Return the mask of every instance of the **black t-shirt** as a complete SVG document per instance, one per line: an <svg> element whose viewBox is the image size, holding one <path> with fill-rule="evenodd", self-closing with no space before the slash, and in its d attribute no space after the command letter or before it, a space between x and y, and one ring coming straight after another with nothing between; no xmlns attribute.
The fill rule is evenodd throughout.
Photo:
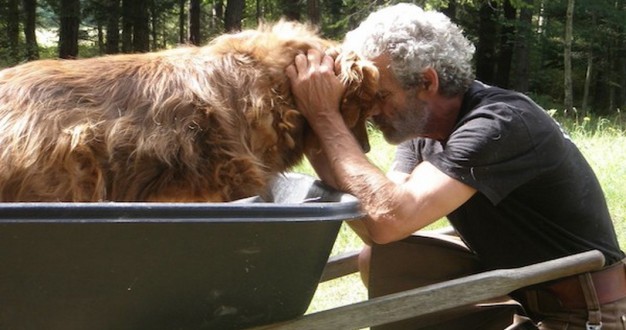
<svg viewBox="0 0 626 330"><path fill-rule="evenodd" d="M464 98L457 125L448 140L442 142L423 138L406 141L399 146L394 163L394 170L410 173L420 161L428 161L444 173L479 190L472 198L447 217L463 239L489 269L521 266L598 248L605 256L609 265L623 258L601 187L591 168L575 145L554 120L539 106L522 94L474 82Z"/></svg>

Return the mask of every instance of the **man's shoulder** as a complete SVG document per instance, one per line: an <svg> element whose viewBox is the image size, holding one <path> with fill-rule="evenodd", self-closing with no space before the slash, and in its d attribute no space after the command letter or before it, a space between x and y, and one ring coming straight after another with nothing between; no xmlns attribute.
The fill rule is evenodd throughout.
<svg viewBox="0 0 626 330"><path fill-rule="evenodd" d="M491 108L507 110L516 109L530 109L544 112L543 108L534 102L531 98L524 94L516 91L488 85L476 80L470 87L464 96L464 100L462 106L462 113L469 113L473 110L483 110L486 108Z"/></svg>
<svg viewBox="0 0 626 330"><path fill-rule="evenodd" d="M518 92L488 85L478 82L474 82L466 94L458 120L456 130L478 126L489 131L496 130L520 130L533 133L538 132L546 133L551 132L560 131L555 122L543 108L526 95Z"/></svg>

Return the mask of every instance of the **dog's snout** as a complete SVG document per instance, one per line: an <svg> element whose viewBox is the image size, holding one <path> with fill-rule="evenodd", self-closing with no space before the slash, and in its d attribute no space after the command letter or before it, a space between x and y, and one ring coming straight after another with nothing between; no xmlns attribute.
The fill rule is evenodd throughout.
<svg viewBox="0 0 626 330"><path fill-rule="evenodd" d="M371 149L371 147L368 140L364 141L362 141L361 146L362 149L364 153L368 153Z"/></svg>

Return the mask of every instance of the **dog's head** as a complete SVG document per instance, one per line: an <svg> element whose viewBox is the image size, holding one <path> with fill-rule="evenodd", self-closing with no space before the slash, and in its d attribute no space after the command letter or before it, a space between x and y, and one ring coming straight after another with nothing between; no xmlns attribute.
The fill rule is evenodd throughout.
<svg viewBox="0 0 626 330"><path fill-rule="evenodd" d="M320 37L316 28L310 25L295 22L279 21L278 23L261 25L257 30L252 30L222 36L215 39L207 50L213 55L236 57L237 73L233 78L241 76L244 69L254 70L254 79L249 79L251 85L246 88L239 88L241 92L250 93L256 96L249 98L261 100L250 104L263 104L282 113L277 116L281 123L270 126L259 123L264 116L258 112L248 114L258 136L254 138L256 146L252 149L264 150L275 143L276 138L284 140L287 147L295 155L300 154L300 146L310 150L319 150L319 143L314 134L304 128L306 124L295 107L291 96L289 80L284 73L286 67L292 63L296 54L306 53L311 47L326 52L333 57L340 68L339 77L347 88L341 106L341 113L346 124L352 131L364 151L369 151L366 123L374 103L378 85L378 69L369 61L363 60L353 53L342 53L336 42ZM276 134L269 134L264 138L257 137L266 135L258 134L260 126L267 127L267 131L277 130ZM304 146L296 142L303 138ZM283 103L283 108L274 105ZM289 159L288 164L295 163ZM277 97L267 97L272 94Z"/></svg>
<svg viewBox="0 0 626 330"><path fill-rule="evenodd" d="M344 53L337 49L331 49L326 52L336 58L336 62L340 68L339 76L341 80L347 88L341 106L341 113L344 120L361 146L364 152L368 152L370 148L367 132L367 120L370 116L375 102L378 89L378 82L379 74L377 69L372 62L362 59L358 55L353 52L348 52Z"/></svg>

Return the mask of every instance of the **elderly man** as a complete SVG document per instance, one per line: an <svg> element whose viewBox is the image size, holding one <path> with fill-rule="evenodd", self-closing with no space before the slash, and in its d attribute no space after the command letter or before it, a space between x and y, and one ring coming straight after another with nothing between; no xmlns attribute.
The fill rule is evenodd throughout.
<svg viewBox="0 0 626 330"><path fill-rule="evenodd" d="M407 4L400 4L374 12L356 29L346 35L343 51L353 51L372 61L380 71L379 103L372 118L388 142L399 145L391 173L387 176L369 162L343 122L339 113L340 101L344 90L334 71L334 63L331 57L312 50L295 58L294 64L287 69L298 106L320 139L321 152L309 158L321 179L358 197L369 217L350 225L368 245L396 242L411 236L416 231L445 216L486 270L522 266L592 249L600 250L606 258L606 269L580 277L567 278L521 291L518 296L528 314L540 329L601 329L624 329L626 317L626 271L622 261L624 254L620 249L602 190L592 170L576 146L544 110L524 95L490 86L474 81L471 62L474 47L463 35L461 30L442 14ZM426 268L430 265L416 264L407 267Z"/></svg>

